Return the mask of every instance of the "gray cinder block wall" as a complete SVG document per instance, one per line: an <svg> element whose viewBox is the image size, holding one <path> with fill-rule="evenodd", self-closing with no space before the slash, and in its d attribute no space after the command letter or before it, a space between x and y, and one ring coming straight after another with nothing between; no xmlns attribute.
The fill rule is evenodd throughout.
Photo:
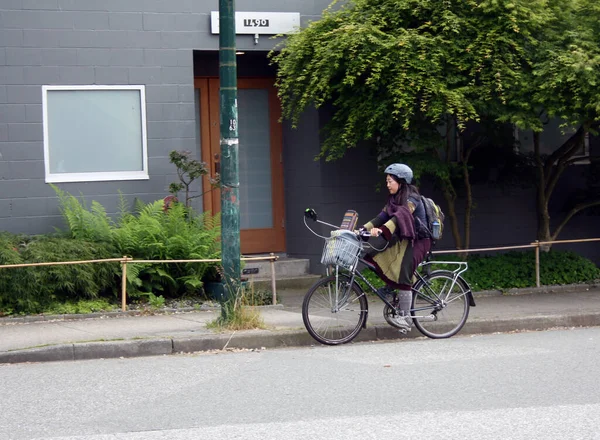
<svg viewBox="0 0 600 440"><path fill-rule="evenodd" d="M146 92L149 180L57 184L61 189L102 203L109 212L116 212L119 190L131 201L135 198L150 201L166 197L169 183L175 180L175 168L167 161L170 150L190 150L199 155L200 146L196 134L197 115L194 98L194 51L217 51L219 46L218 37L210 32L210 12L219 9L218 1L171 0L167 1L127 0L111 0L96 2L85 0L7 0L0 2L0 158L0 230L28 233L45 233L62 224L54 192L44 180L42 105L42 85L146 85ZM316 18L327 5L328 1L260 1L238 0L235 7L240 11L300 12L303 23ZM261 36L256 45L252 35L241 35L236 39L239 50L268 51L276 43L267 36Z"/></svg>

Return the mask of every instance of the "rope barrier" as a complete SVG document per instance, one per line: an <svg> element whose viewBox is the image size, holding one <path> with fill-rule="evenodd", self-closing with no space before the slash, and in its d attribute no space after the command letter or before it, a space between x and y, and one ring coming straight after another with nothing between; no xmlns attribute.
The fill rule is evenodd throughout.
<svg viewBox="0 0 600 440"><path fill-rule="evenodd" d="M183 263L208 263L221 262L221 259L191 259L187 260L183 259L177 260L135 260L129 257L89 260L80 260L61 262L51 262L29 263L18 264L0 265L0 269L5 268L19 268L45 266L72 265L117 262L121 263L122 269L121 301L122 311L127 311L127 292L126 288L127 272L127 264L148 264ZM276 292L275 271L274 262L278 260L279 256L273 254L263 257L240 257L241 261L271 261L271 281L273 292L273 304L276 304Z"/></svg>
<svg viewBox="0 0 600 440"><path fill-rule="evenodd" d="M7 268L20 268L42 266L67 265L88 264L118 262L122 264L123 268L122 283L122 310L126 312L126 290L127 264L153 264L186 263L217 263L223 261L220 259L189 259L167 260L136 260L130 257L90 260L81 260L61 262L49 262L16 264L0 265L0 269ZM539 271L540 261L540 248L548 245L596 242L600 241L600 238L592 238L588 239L558 240L540 242L536 241L528 245L522 245L469 249L441 250L433 251L432 254L449 254L472 253L535 248L536 258L536 285L540 288L540 275ZM271 281L273 292L273 304L276 304L276 291L275 268L274 263L280 258L272 253L271 255L262 257L240 257L241 261L271 261Z"/></svg>

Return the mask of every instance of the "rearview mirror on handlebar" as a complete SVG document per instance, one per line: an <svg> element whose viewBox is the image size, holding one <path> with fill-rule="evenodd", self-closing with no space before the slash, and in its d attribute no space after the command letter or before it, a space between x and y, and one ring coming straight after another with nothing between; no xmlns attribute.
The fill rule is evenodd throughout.
<svg viewBox="0 0 600 440"><path fill-rule="evenodd" d="M315 210L311 208L307 208L304 213L304 215L305 217L314 221L317 221L317 214Z"/></svg>

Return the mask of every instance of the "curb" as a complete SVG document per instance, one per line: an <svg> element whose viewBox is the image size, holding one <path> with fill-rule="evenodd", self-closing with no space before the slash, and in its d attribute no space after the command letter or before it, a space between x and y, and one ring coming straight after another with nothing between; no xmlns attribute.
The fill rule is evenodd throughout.
<svg viewBox="0 0 600 440"><path fill-rule="evenodd" d="M255 349L301 347L320 345L303 329L273 331L263 330L236 332L229 334L204 335L192 338L166 338L94 342L65 344L0 353L0 364L13 363L67 361L168 355L240 349ZM496 320L481 319L468 321L458 336L520 331L540 331L561 328L600 326L600 312L565 315L538 315L526 317ZM402 335L395 329L387 325L377 324L363 329L355 341L360 342L369 342L379 340L391 340L425 338L418 330L414 329L406 335Z"/></svg>
<svg viewBox="0 0 600 440"><path fill-rule="evenodd" d="M0 318L0 325L15 324L50 321L68 321L90 319L115 318L125 317L179 314L203 311L218 311L222 308L218 305L217 306L209 305L203 305L199 308L192 307L180 308L170 308L155 310L135 310L108 312L97 312L86 314L70 314L48 315L34 315L19 317L8 317ZM282 304L274 305L254 306L259 309L268 308L284 308Z"/></svg>
<svg viewBox="0 0 600 440"><path fill-rule="evenodd" d="M559 293L570 293L594 290L600 289L600 283L586 283L584 284L554 285L543 286L539 287L521 288L512 288L505 291L497 289L473 292L474 297L487 296L496 296L519 295L536 294Z"/></svg>

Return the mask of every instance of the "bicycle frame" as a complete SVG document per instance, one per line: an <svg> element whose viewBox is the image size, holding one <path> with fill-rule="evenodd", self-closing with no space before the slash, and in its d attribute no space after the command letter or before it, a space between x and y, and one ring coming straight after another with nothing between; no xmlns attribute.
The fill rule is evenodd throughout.
<svg viewBox="0 0 600 440"><path fill-rule="evenodd" d="M427 295L412 287L411 289L413 293L430 304L432 306L414 308L410 310L411 314L428 310L441 308L445 304L450 303L470 293L470 289L449 301L445 298L441 297L431 286L427 278L422 276L417 270L414 274L418 281L420 281L427 290ZM387 305L397 313L401 312L399 307L394 305L384 296L379 293L378 289L374 287L358 269L358 265L352 270L341 269L350 276L350 286L354 283L357 277L365 283L373 293L374 293ZM430 266L434 264L439 265L457 265L458 267L452 271L453 275L452 283L448 289L444 288L448 293L452 291L462 273L468 270L468 264L464 262L434 261L436 262L427 261L420 264L419 268L426 267L426 271L430 272ZM375 273L375 266L362 258L358 258L360 262ZM338 286L338 279L340 270L340 266L335 266L336 284ZM417 318L426 318L430 316L412 315ZM336 294L336 308L341 303L337 301L337 291ZM327 271L327 275L331 275L330 271L328 266ZM363 296L366 292L361 288ZM413 286L417 283L416 281Z"/></svg>

